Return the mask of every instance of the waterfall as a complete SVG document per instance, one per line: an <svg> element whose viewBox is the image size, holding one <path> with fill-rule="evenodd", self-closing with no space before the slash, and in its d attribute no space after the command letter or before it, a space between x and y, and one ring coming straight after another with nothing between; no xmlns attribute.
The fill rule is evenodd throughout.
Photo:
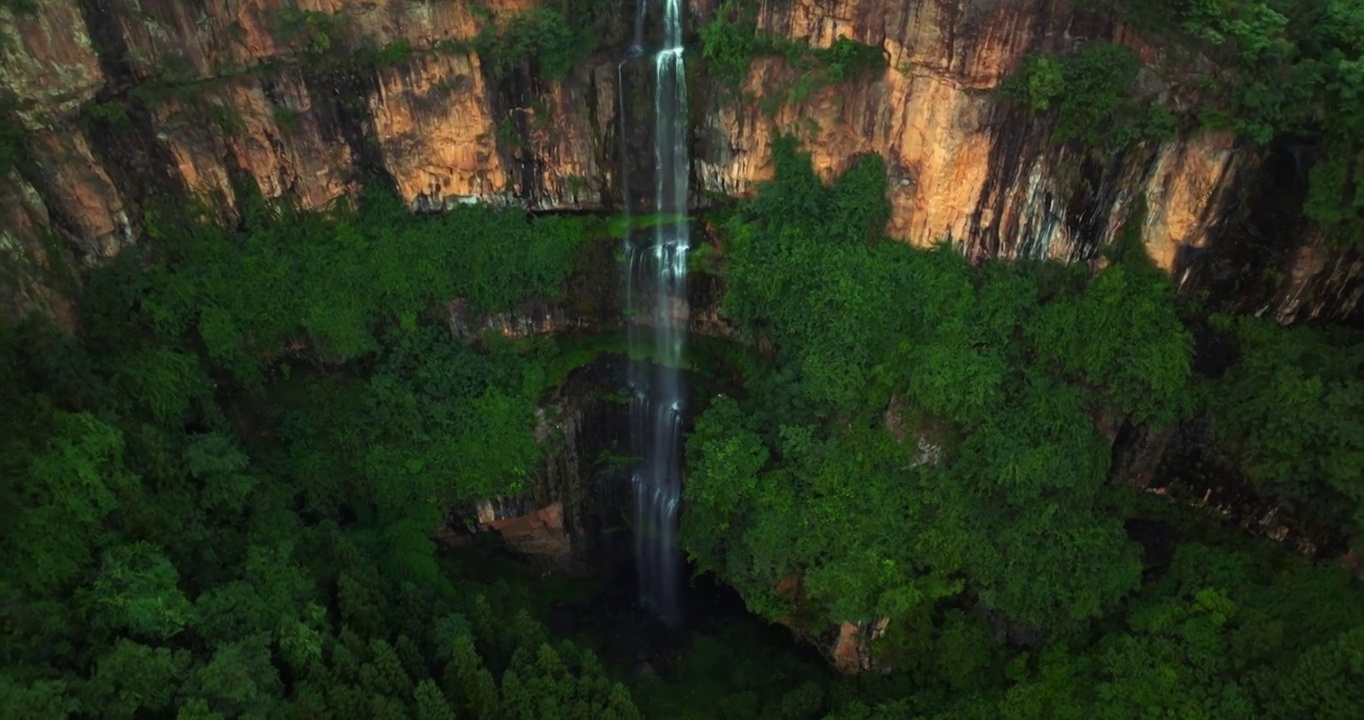
<svg viewBox="0 0 1364 720"><path fill-rule="evenodd" d="M687 100L682 41L683 0L662 0L662 43L657 52L646 54L644 24L650 0L639 0L635 35L628 62L648 62L652 71L654 148L651 228L628 230L624 245L624 282L630 321L631 444L639 463L633 478L636 563L641 603L671 627L682 621L677 599L680 565L676 536L682 477L682 416L686 389L681 370L688 317L686 278L690 231L687 218L689 166L687 126ZM632 205L628 180L624 183L627 211ZM630 168L627 158L622 176L628 178Z"/></svg>

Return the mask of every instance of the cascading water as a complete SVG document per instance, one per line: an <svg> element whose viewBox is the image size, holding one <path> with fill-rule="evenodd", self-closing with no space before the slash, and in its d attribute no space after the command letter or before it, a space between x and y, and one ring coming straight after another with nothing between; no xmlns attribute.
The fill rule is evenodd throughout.
<svg viewBox="0 0 1364 720"><path fill-rule="evenodd" d="M645 55L644 19L649 13L649 0L640 0L630 60L623 64L649 62L652 70L654 142L652 215L646 229L631 230L626 233L624 281L630 317L630 341L633 359L630 370L632 451L641 460L633 477L637 571L641 603L671 627L682 622L677 599L680 565L675 538L682 480L682 414L686 388L680 368L684 349L687 315L686 277L690 232L687 217L689 162L687 130L687 102L682 41L683 0L662 0L662 43L656 53ZM625 184L627 209L633 209L628 180ZM627 157L624 178L630 172ZM652 355L656 363L642 359Z"/></svg>

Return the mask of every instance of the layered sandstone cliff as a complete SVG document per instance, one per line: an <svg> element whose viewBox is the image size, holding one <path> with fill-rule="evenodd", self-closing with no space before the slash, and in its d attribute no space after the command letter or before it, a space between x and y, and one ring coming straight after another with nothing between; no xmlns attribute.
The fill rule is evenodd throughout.
<svg viewBox="0 0 1364 720"><path fill-rule="evenodd" d="M619 61L633 8L629 0L609 1L601 51L557 83L536 76L533 63L500 70L470 48L480 28L533 6L537 0L370 0L44 0L33 17L0 5L0 84L8 117L26 129L17 166L0 180L0 240L9 270L2 281L11 309L52 306L56 254L91 263L138 239L142 212L156 199L197 192L212 199L230 219L239 183L252 179L268 197L290 197L305 207L322 206L369 178L384 175L415 208L474 201L516 203L543 210L611 208L621 201L621 103ZM1153 64L1160 52L1107 18L1076 12L1068 0L763 0L758 15L759 29L821 47L847 36L883 50L889 68L767 111L761 99L788 87L796 71L779 59L758 59L738 93L707 86L703 67L695 90L697 190L743 195L770 174L769 147L780 132L801 136L823 174L836 175L860 153L881 152L891 173L892 235L923 246L948 238L970 257L1047 257L1089 261L1125 221L1133 200L1144 193L1150 209L1141 231L1152 257L1182 278L1214 242L1237 242L1229 228L1261 159L1227 135L1202 134L1099 158L1051 142L1048 123L1002 103L991 90L1031 52L1058 52L1095 37L1127 43ZM1309 244L1273 262L1280 276L1264 302L1285 320L1344 315L1360 300L1362 263ZM404 50L380 63L348 63L326 48L394 48ZM713 15L717 0L699 0L690 7L698 22ZM50 225L60 243L38 231Z"/></svg>
<svg viewBox="0 0 1364 720"><path fill-rule="evenodd" d="M887 159L892 182L890 234L921 246L948 238L972 256L1047 257L1083 262L1122 225L1128 203L1144 191L1152 206L1142 233L1154 258L1165 268L1174 267L1180 248L1205 244L1238 172L1248 159L1227 135L1202 134L1097 163L1085 154L1050 142L1047 124L1004 106L992 91L1030 52L1061 52L1088 38L1112 37L1148 49L1118 26L1099 18L1070 12L1068 4L1045 0L884 3L880 0L846 0L836 3L765 3L759 27L822 47L844 36L883 49L890 69L853 87L829 87L803 102L785 105L772 118L735 103L719 103L706 114L719 120L703 130L715 136L699 164L706 187L724 192L743 192L768 173L766 157L776 129L799 134L811 150L817 168L830 177L842 171L860 153L877 152ZM744 88L752 94L789 84L791 71L782 60L757 61Z"/></svg>

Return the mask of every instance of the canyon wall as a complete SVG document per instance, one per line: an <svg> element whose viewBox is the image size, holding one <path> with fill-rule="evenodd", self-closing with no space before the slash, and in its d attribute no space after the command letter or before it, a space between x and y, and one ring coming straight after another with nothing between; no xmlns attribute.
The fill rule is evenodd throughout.
<svg viewBox="0 0 1364 720"><path fill-rule="evenodd" d="M608 458L621 455L627 450L621 446L628 436L628 405L618 401L619 383L627 361L623 356L607 354L572 370L537 411L535 439L545 449L541 462L521 495L488 498L453 510L445 525L437 529L436 538L449 547L472 544L481 533L496 533L507 549L557 573L590 575L609 569L612 535L620 533L626 523L621 509L631 507L629 476L609 464Z"/></svg>
<svg viewBox="0 0 1364 720"><path fill-rule="evenodd" d="M606 0L598 27L601 50L556 83L539 76L532 61L501 68L472 49L479 29L533 7L537 0L44 0L34 16L0 4L0 119L23 127L12 169L0 162L0 289L12 314L45 307L64 318L59 279L138 240L146 212L156 201L197 193L230 220L244 181L254 181L268 197L288 197L305 207L322 207L368 179L384 178L417 210L464 202L514 203L536 210L611 210L621 204L619 145L640 130L633 124L622 139L618 65L627 44L633 1ZM1275 274L1255 308L1287 320L1346 316L1364 293L1364 262L1314 244L1308 228L1295 248L1261 260L1271 267L1240 267L1216 246L1236 245L1264 155L1221 133L1198 134L1101 158L1053 143L1048 121L1002 102L991 91L1031 52L1059 52L1103 37L1127 44L1154 66L1162 52L1107 17L1076 11L1069 0L763 0L758 9L759 29L822 48L846 36L882 49L889 68L773 107L763 101L787 90L800 72L779 58L759 58L738 90L707 83L704 66L695 75L695 172L698 204L707 193L746 194L771 173L770 146L780 132L800 136L824 176L836 175L861 153L878 152L888 161L893 236L921 246L947 239L973 259L998 256L1092 261L1125 221L1133 201L1144 193L1150 207L1141 234L1153 258L1184 282L1241 272ZM693 25L714 15L718 0L692 2ZM1148 72L1141 79L1152 93L1174 93Z"/></svg>

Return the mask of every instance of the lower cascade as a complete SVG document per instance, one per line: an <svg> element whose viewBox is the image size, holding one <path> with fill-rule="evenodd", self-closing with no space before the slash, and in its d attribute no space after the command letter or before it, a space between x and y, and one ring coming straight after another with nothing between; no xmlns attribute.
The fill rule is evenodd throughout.
<svg viewBox="0 0 1364 720"><path fill-rule="evenodd" d="M635 549L641 603L667 625L676 626L682 619L677 598L680 567L676 533L682 478L682 419L686 390L681 368L688 312L686 289L690 229L686 215L688 190L687 101L682 42L683 0L664 0L662 16L662 46L654 53L645 55L643 29L648 0L640 0L631 62L650 62L653 70L654 172L651 228L626 232L624 280L630 323L631 450L640 461L633 476ZM627 186L626 208L632 205Z"/></svg>

